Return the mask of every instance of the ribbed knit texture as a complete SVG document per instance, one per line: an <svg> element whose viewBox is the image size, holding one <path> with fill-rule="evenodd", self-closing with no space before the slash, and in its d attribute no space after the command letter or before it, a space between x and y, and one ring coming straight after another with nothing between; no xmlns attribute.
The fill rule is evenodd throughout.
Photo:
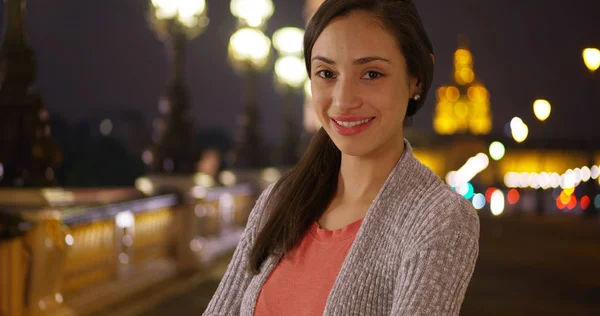
<svg viewBox="0 0 600 316"><path fill-rule="evenodd" d="M405 140L405 151L390 174L373 202L366 215L327 299L324 315L428 315L458 315L478 256L479 222L476 211L469 202L455 192L427 167L423 165L414 157L410 143ZM259 230L269 213L264 204L272 187L268 187L259 198L250 215L246 229L235 251L230 264L205 312L204 316L231 315L252 316L263 283L281 258L272 256L262 264L260 274L253 276L247 271L249 253ZM293 310L287 315L294 315Z"/></svg>

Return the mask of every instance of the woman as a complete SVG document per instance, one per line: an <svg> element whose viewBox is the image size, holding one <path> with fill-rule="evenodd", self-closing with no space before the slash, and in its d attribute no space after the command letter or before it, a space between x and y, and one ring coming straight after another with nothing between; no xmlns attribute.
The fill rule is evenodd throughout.
<svg viewBox="0 0 600 316"><path fill-rule="evenodd" d="M306 67L310 76L314 106L322 126L299 164L261 195L250 215L246 229L229 266L204 315L458 315L478 254L479 222L476 212L467 200L458 195L413 156L410 144L403 136L403 122L415 114L422 105L431 84L433 72L433 50L414 5L410 0L326 0L308 24L304 43Z"/></svg>

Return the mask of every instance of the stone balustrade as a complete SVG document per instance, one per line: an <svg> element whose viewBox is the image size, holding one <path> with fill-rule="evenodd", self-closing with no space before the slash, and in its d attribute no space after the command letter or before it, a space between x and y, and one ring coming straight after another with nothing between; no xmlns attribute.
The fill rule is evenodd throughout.
<svg viewBox="0 0 600 316"><path fill-rule="evenodd" d="M225 187L204 187L195 185L168 192L160 190L153 194L146 194L134 189L0 189L0 316L85 315L96 313L154 287L161 286L190 273L200 273L215 259L233 249L241 236L250 210L262 188L249 184L238 184ZM155 180L154 187L159 187Z"/></svg>

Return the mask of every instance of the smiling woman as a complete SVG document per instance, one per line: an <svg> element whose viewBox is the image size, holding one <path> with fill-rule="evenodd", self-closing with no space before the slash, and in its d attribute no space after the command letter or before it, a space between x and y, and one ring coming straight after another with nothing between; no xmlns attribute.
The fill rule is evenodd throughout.
<svg viewBox="0 0 600 316"><path fill-rule="evenodd" d="M210 315L458 315L478 254L479 223L475 209L414 157L409 141L403 137L404 119L415 115L425 100L433 75L433 50L412 0L326 0L309 23L304 38L305 63L311 80L312 96L317 116L322 126L299 164L263 193L252 211L243 237L235 252L231 263L205 313Z"/></svg>

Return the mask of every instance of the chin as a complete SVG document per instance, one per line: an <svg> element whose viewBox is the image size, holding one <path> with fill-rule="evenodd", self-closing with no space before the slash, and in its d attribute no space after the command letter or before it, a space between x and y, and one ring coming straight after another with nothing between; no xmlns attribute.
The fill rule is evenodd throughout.
<svg viewBox="0 0 600 316"><path fill-rule="evenodd" d="M333 137L332 139L337 148L341 151L341 153L345 155L357 157L366 156L371 153L376 149L377 145L367 140L360 140L360 141L348 139L340 140L338 135L338 137Z"/></svg>

